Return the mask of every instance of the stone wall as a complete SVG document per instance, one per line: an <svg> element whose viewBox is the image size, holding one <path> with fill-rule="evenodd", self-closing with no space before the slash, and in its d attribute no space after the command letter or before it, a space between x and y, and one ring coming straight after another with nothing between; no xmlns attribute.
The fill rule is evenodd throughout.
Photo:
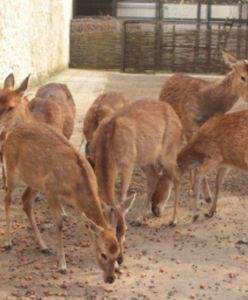
<svg viewBox="0 0 248 300"><path fill-rule="evenodd" d="M68 66L69 58L69 44L70 24L72 13L72 0L0 0L0 87L4 78L12 71L15 75L17 82L23 79L27 74L31 73L31 83L36 84L41 83L53 73Z"/></svg>

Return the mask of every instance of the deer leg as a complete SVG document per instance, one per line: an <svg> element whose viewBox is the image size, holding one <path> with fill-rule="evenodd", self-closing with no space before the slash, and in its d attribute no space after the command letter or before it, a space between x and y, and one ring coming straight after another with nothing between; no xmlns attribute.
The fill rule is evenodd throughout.
<svg viewBox="0 0 248 300"><path fill-rule="evenodd" d="M128 187L129 187L132 176L133 171L133 167L131 167L127 166L129 167L124 167L121 171L121 181L120 198L120 203L121 203L126 199L127 195Z"/></svg>
<svg viewBox="0 0 248 300"><path fill-rule="evenodd" d="M12 246L11 235L11 229L10 212L10 208L12 199L11 196L12 192L8 187L6 193L4 200L5 207L6 223L6 240L5 247L4 247L6 251L11 250Z"/></svg>
<svg viewBox="0 0 248 300"><path fill-rule="evenodd" d="M57 252L58 264L58 268L60 273L65 274L67 269L66 264L64 249L62 233L63 225L63 216L61 208L62 207L59 203L59 201L54 201L50 202L51 209L54 222L55 223L57 227L58 241Z"/></svg>
<svg viewBox="0 0 248 300"><path fill-rule="evenodd" d="M167 195L168 199L170 195L173 184L175 188L175 197L174 202L173 217L171 223L170 221L170 226L176 226L178 222L178 217L177 213L178 209L178 202L179 198L178 193L178 189L180 178L180 172L176 163L176 158L171 161L164 160L163 165L170 181L167 182L167 186L169 187Z"/></svg>
<svg viewBox="0 0 248 300"><path fill-rule="evenodd" d="M156 188L157 182L158 184L159 177L156 171L152 165L150 166L149 166L142 168L147 178L147 194L144 206L138 219L136 220L141 222L144 221L146 219L146 215L151 202L152 195L154 194Z"/></svg>
<svg viewBox="0 0 248 300"><path fill-rule="evenodd" d="M193 191L195 182L195 170L190 170L190 190L193 195Z"/></svg>
<svg viewBox="0 0 248 300"><path fill-rule="evenodd" d="M169 174L164 174L166 175L162 175L159 179L154 192L151 199L152 205L152 211L155 216L157 216L157 217L162 215L166 206L168 200L171 194L171 191L173 186L173 182L169 176L167 175Z"/></svg>
<svg viewBox="0 0 248 300"><path fill-rule="evenodd" d="M220 187L223 183L226 175L227 175L230 170L229 168L220 168L218 171L216 178L215 191L215 195L213 203L211 208L209 212L210 213L206 213L205 216L210 218L214 216L216 213L217 206L217 202L219 197Z"/></svg>
<svg viewBox="0 0 248 300"><path fill-rule="evenodd" d="M22 196L23 206L24 210L27 215L35 235L37 241L40 247L42 253L48 254L50 252L49 251L45 243L42 238L36 222L33 210L33 201L38 192L28 187L24 192Z"/></svg>
<svg viewBox="0 0 248 300"><path fill-rule="evenodd" d="M196 178L194 188L193 210L193 221L196 221L198 218L199 217L199 213L197 211L197 206L199 198L200 190L201 183L203 178L207 173L216 168L220 165L221 161L221 158L218 158L218 157L214 159L206 159L201 166L199 166L196 172Z"/></svg>
<svg viewBox="0 0 248 300"><path fill-rule="evenodd" d="M170 221L170 226L175 227L177 224L178 220L178 216L177 212L179 199L179 185L177 182L175 185L175 197L174 201L173 216L171 223Z"/></svg>
<svg viewBox="0 0 248 300"><path fill-rule="evenodd" d="M208 203L212 203L211 202L212 197L211 192L206 176L204 176L203 181L203 189L205 201Z"/></svg>

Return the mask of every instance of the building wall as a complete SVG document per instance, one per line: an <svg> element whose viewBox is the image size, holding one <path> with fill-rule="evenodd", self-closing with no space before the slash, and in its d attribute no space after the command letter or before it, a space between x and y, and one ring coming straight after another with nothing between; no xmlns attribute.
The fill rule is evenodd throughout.
<svg viewBox="0 0 248 300"><path fill-rule="evenodd" d="M24 78L27 74L31 73L31 83L36 84L43 81L54 72L67 67L69 60L70 23L72 14L72 0L0 0L0 87L4 78L12 71L15 75L17 83Z"/></svg>

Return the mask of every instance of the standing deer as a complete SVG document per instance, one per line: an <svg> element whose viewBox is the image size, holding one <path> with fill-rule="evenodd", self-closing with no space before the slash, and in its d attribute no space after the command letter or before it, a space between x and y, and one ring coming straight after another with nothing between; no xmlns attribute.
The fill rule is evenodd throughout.
<svg viewBox="0 0 248 300"><path fill-rule="evenodd" d="M89 145L95 131L99 125L104 119L109 117L113 115L117 111L132 101L122 93L116 92L108 92L98 96L90 108L87 112L84 121L83 128L83 132L87 142L86 145L86 157L89 157ZM82 145L83 141L81 144Z"/></svg>
<svg viewBox="0 0 248 300"><path fill-rule="evenodd" d="M196 179L194 187L194 203L193 208L194 216L194 220L198 219L197 204L199 197L200 184L204 176L213 170L220 169L216 177L216 188L214 200L211 208L209 212L206 216L211 217L216 213L217 203L220 187L224 180L224 178L229 169L234 167L248 172L248 110L238 112L232 113L221 116L215 117L206 122L197 132L189 142L180 152L178 156L178 167L179 165L181 175L185 172L191 169L196 169Z"/></svg>
<svg viewBox="0 0 248 300"><path fill-rule="evenodd" d="M244 60L239 61L230 54L223 52L224 61L233 69L222 80L215 82L210 82L185 75L179 74L174 75L166 81L160 93L159 100L167 102L175 109L181 120L187 141L189 141L198 128L210 118L214 116L223 114L232 108L239 98L240 96L248 100L248 90L247 86L248 76L248 61ZM160 179L158 186L158 192L154 194L154 206L153 213L158 216L162 214L173 184L165 176ZM211 201L211 194L205 177L203 178L205 199L209 202ZM162 197L164 201L155 198ZM156 203L160 203L159 207Z"/></svg>
<svg viewBox="0 0 248 300"><path fill-rule="evenodd" d="M43 86L39 88L34 98L29 103L27 110L27 118L32 118L40 122L44 122L52 126L65 135L65 137L69 139L71 136L73 131L75 114L76 113L75 104L72 96L68 88L65 84L55 83L51 83ZM14 89L15 80L13 75L11 72L6 78L4 82L3 90L0 90L0 93L4 95L5 93ZM27 85L29 80L29 76L22 84ZM31 115L28 111L28 107L31 113Z"/></svg>
<svg viewBox="0 0 248 300"><path fill-rule="evenodd" d="M69 139L73 133L75 113L76 113L75 104L72 96L68 88L65 84L55 83L51 83L41 87L37 92L34 99L31 100L28 105L23 111L22 116L23 121L35 121L44 122L54 127L55 129L64 134L65 137ZM2 105L9 106L10 111L12 108L11 102L7 103L9 99L4 96L14 90L15 80L14 76L11 72L6 78L4 82L3 88L0 92L1 97L0 101ZM5 136L4 130L0 138L1 142L1 147L4 142ZM23 82L23 88L28 85L29 75ZM4 168L2 168L3 182L5 182Z"/></svg>
<svg viewBox="0 0 248 300"><path fill-rule="evenodd" d="M6 172L6 192L4 200L7 225L6 234L6 250L11 250L10 219L10 207L13 193L19 181L24 182L27 186L22 198L24 209L28 217L42 252L48 252L48 248L42 238L36 223L33 208L33 200L37 190L46 195L54 221L57 226L58 238L57 256L59 269L62 273L66 273L66 263L62 238L63 220L63 203L73 206L80 218L84 218L86 227L89 231L98 264L103 271L104 281L110 283L114 281L115 263L120 254L120 248L114 232L111 226L107 221L103 213L97 189L97 183L95 175L89 164L70 144L64 136L47 124L34 121L29 109L28 104L23 95L27 87L28 78L15 90L6 90L0 93L0 127L7 135L4 145L3 154L3 160ZM112 212L112 221L115 222L115 214ZM114 212L114 208L109 211Z"/></svg>
<svg viewBox="0 0 248 300"><path fill-rule="evenodd" d="M126 231L126 226L123 211L120 207L125 204L125 211L130 208L132 201L126 205L125 202L127 192L135 165L141 166L147 176L147 199L141 217L145 218L146 209L150 202L150 198L154 191L160 174L166 172L171 180L176 184L179 179L179 175L176 162L177 154L181 145L182 137L182 127L179 118L169 104L158 101L141 100L125 107L113 115L110 119L103 121L96 131L90 146L90 157L94 163L95 167L95 172L98 182L100 198L107 204L116 208L117 218L116 230L118 239L122 246L122 241ZM121 176L120 204L117 203L115 197L115 183L118 171Z"/></svg>

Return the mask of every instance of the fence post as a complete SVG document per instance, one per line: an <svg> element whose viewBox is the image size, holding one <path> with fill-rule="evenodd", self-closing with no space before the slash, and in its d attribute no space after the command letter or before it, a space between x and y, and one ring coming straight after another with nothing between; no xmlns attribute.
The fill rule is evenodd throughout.
<svg viewBox="0 0 248 300"><path fill-rule="evenodd" d="M155 32L155 47L154 56L155 54L154 61L154 66L155 71L160 70L161 64L161 44L162 36L161 38L162 33L162 29L163 11L163 0L157 0L156 5L156 13Z"/></svg>
<svg viewBox="0 0 248 300"><path fill-rule="evenodd" d="M121 22L121 67L120 65L121 69L121 72L125 72L125 56L126 48L125 50L126 44L126 21L122 21L124 22Z"/></svg>

